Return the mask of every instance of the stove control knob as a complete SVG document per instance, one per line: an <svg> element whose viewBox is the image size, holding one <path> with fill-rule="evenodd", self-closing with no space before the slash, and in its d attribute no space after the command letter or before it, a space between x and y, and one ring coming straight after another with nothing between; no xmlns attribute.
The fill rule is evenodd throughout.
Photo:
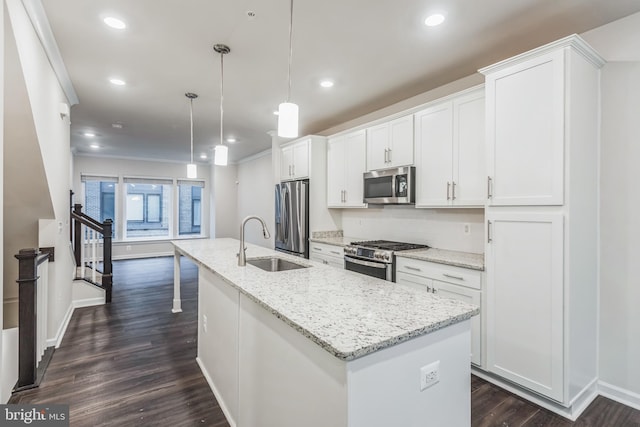
<svg viewBox="0 0 640 427"><path fill-rule="evenodd" d="M383 261L390 261L390 257L388 253L384 253L383 259L385 260Z"/></svg>

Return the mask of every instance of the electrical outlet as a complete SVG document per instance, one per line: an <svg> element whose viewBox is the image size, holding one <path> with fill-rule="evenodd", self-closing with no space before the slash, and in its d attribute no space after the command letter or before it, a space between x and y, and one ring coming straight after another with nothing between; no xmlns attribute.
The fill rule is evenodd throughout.
<svg viewBox="0 0 640 427"><path fill-rule="evenodd" d="M423 391L439 382L439 360L428 365L423 366L420 370L420 390Z"/></svg>
<svg viewBox="0 0 640 427"><path fill-rule="evenodd" d="M206 315L203 315L203 330L205 333L208 332L208 328L207 321L208 320Z"/></svg>
<svg viewBox="0 0 640 427"><path fill-rule="evenodd" d="M469 223L464 223L464 234L466 235L470 235L471 233L471 228Z"/></svg>

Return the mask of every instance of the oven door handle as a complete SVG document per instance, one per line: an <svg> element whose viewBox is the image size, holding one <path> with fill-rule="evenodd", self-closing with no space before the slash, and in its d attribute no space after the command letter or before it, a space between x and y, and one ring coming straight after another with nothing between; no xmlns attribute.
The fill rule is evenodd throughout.
<svg viewBox="0 0 640 427"><path fill-rule="evenodd" d="M387 264L378 262L372 262L346 256L344 257L345 261L345 262L349 262L369 267L381 269L385 269L387 268Z"/></svg>

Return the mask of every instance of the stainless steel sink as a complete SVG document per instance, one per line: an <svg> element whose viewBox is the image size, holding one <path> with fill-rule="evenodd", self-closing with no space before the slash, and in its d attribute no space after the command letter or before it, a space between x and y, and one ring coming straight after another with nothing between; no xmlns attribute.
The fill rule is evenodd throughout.
<svg viewBox="0 0 640 427"><path fill-rule="evenodd" d="M265 271L272 272L284 271L297 269L308 268L308 266L300 264L278 257L273 256L271 257L267 257L251 258L246 260L247 263L257 267Z"/></svg>

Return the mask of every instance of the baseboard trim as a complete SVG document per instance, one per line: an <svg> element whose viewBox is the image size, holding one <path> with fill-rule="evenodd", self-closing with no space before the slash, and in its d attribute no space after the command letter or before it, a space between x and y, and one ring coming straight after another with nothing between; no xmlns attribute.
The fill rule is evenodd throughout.
<svg viewBox="0 0 640 427"><path fill-rule="evenodd" d="M523 389L494 375L474 367L472 367L472 373L477 376L510 392L548 410L572 421L576 420L589 405L598 396L597 387L597 379L595 379L584 388L573 400L571 406L567 407L549 400L532 392Z"/></svg>
<svg viewBox="0 0 640 427"><path fill-rule="evenodd" d="M640 410L640 394L638 394L633 392L605 382L600 380L598 383L598 388L599 394L610 399L627 406L631 407L635 409Z"/></svg>
<svg viewBox="0 0 640 427"><path fill-rule="evenodd" d="M93 306L104 305L105 303L104 297L101 298L99 297L95 298L91 298L76 300L73 301L73 305L74 309Z"/></svg>
<svg viewBox="0 0 640 427"><path fill-rule="evenodd" d="M69 307L61 324L55 336L47 340L47 347L53 346L57 349L60 345L68 326L72 316L74 310L74 306L72 302Z"/></svg>
<svg viewBox="0 0 640 427"><path fill-rule="evenodd" d="M204 366L200 358L196 356L196 361L201 371L213 393L219 405L227 420L231 427L236 427L236 422L231 415L225 403L223 398L218 390L215 385L207 370Z"/></svg>

